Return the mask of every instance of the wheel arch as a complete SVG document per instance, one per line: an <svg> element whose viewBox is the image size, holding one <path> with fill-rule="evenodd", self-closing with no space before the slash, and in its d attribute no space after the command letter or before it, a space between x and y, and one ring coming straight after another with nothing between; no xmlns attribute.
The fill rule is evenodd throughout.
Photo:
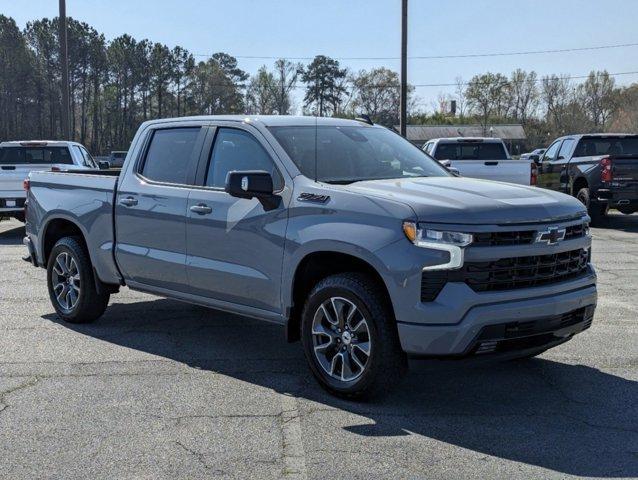
<svg viewBox="0 0 638 480"><path fill-rule="evenodd" d="M384 294L384 300L394 316L394 310L388 288L379 267L370 256L364 256L357 252L345 248L336 249L332 248L310 251L301 256L290 270L290 287L287 292L287 296L284 300L286 315L286 338L290 343L299 340L300 336L301 316L305 300L313 287L321 280L331 275L348 272L357 272L366 274L376 281Z"/></svg>
<svg viewBox="0 0 638 480"><path fill-rule="evenodd" d="M90 251L88 249L86 238L86 233L79 223L68 217L60 215L49 218L43 226L40 243L40 249L43 266L47 266L48 258L56 242L61 238L69 236L78 237L91 259Z"/></svg>
<svg viewBox="0 0 638 480"><path fill-rule="evenodd" d="M581 189L584 188L588 188L589 184L587 180L584 176L579 176L573 180L572 187L572 196L576 196Z"/></svg>

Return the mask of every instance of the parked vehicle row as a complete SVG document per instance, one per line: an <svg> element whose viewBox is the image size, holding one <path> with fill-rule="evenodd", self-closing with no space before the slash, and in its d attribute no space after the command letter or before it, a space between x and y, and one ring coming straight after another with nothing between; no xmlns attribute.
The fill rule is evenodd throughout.
<svg viewBox="0 0 638 480"><path fill-rule="evenodd" d="M13 141L0 143L0 216L14 217L24 222L24 203L26 195L23 186L23 182L32 171L43 170L65 171L71 169L87 170L96 169L100 167L83 145L75 142L59 141Z"/></svg>
<svg viewBox="0 0 638 480"><path fill-rule="evenodd" d="M274 116L270 117L208 116L146 122L139 128L121 171L31 172L27 185L25 244L34 265L46 268L50 299L59 317L71 322L89 322L99 317L121 284L135 289L283 324L289 342L301 339L311 371L323 387L338 395L355 396L385 392L407 369L407 356L451 358L487 356L532 356L567 341L590 326L596 304L596 277L590 262L589 219L582 203L568 195L528 186L492 182L455 176L399 135L380 126L343 119Z"/></svg>

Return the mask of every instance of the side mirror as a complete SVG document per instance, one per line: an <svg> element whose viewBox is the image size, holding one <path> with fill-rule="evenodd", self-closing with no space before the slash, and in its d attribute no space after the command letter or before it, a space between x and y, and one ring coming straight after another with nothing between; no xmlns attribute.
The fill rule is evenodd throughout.
<svg viewBox="0 0 638 480"><path fill-rule="evenodd" d="M447 167L448 171L454 175L458 177L461 177L460 172L457 168L451 167Z"/></svg>
<svg viewBox="0 0 638 480"><path fill-rule="evenodd" d="M110 162L108 161L99 161L98 164L98 168L101 170L106 170L110 169Z"/></svg>
<svg viewBox="0 0 638 480"><path fill-rule="evenodd" d="M270 173L263 171L231 171L227 174L225 186L225 191L233 197L249 199L255 197L260 198L273 196L273 179Z"/></svg>
<svg viewBox="0 0 638 480"><path fill-rule="evenodd" d="M540 156L536 154L533 154L528 157L532 161L537 164L541 163L540 158Z"/></svg>
<svg viewBox="0 0 638 480"><path fill-rule="evenodd" d="M450 168L451 164L451 160L447 159L445 160L439 160L439 163L446 168Z"/></svg>

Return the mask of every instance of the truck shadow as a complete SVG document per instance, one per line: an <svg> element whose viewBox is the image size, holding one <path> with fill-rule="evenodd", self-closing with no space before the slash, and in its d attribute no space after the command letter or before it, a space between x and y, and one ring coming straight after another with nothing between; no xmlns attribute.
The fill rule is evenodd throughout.
<svg viewBox="0 0 638 480"><path fill-rule="evenodd" d="M11 229L0 232L0 245L22 245L22 241L25 235L25 227L21 224L17 224L16 227Z"/></svg>
<svg viewBox="0 0 638 480"><path fill-rule="evenodd" d="M376 402L357 403L335 398L318 387L306 366L300 344L285 344L281 327L249 319L164 299L134 303L113 303L100 320L90 325L75 325L62 322L55 314L43 317L80 334L182 363L198 369L208 370L283 393L290 393L302 399L301 413L320 410L317 414L328 414L332 410L352 413L355 424L344 429L351 434L369 437L394 437L396 442L406 437L406 449L416 441L415 435L438 440L486 455L524 463L571 475L602 477L638 477L638 382L582 365L573 365L542 359L472 366L466 363L446 362L416 364L403 383L386 397ZM303 399L319 404L318 409Z"/></svg>
<svg viewBox="0 0 638 480"><path fill-rule="evenodd" d="M619 212L612 210L602 222L596 227L602 229L618 230L633 233L638 233L638 214L625 215Z"/></svg>

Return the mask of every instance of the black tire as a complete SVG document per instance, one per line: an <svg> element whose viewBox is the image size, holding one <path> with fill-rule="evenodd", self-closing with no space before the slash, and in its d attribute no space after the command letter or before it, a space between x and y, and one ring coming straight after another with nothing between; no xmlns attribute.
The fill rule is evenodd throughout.
<svg viewBox="0 0 638 480"><path fill-rule="evenodd" d="M79 239L75 237L64 237L55 244L48 258L47 271L47 283L51 302L60 318L71 323L89 323L100 317L106 309L110 295L106 289L102 289L99 294L97 290L92 265L88 255ZM60 276L54 271L58 257L62 254L68 254L73 260L77 268L73 271L78 271L80 284L76 302L69 308L64 308L58 300L54 285L54 279L59 280Z"/></svg>
<svg viewBox="0 0 638 480"><path fill-rule="evenodd" d="M600 203L591 201L589 188L582 188L577 192L576 197L579 200L586 206L589 216L590 216L592 225L601 224L606 218L608 209L608 205L605 203Z"/></svg>
<svg viewBox="0 0 638 480"><path fill-rule="evenodd" d="M380 396L388 392L401 378L407 370L407 356L401 349L395 319L390 306L386 304L384 293L374 279L359 273L345 273L328 277L320 281L309 294L302 313L302 341L306 357L313 374L323 388L338 396L349 398L370 398ZM366 321L370 348L368 358L358 377L350 381L337 380L324 370L315 354L312 331L315 314L325 302L337 296L353 304ZM347 348L342 343L338 349Z"/></svg>

